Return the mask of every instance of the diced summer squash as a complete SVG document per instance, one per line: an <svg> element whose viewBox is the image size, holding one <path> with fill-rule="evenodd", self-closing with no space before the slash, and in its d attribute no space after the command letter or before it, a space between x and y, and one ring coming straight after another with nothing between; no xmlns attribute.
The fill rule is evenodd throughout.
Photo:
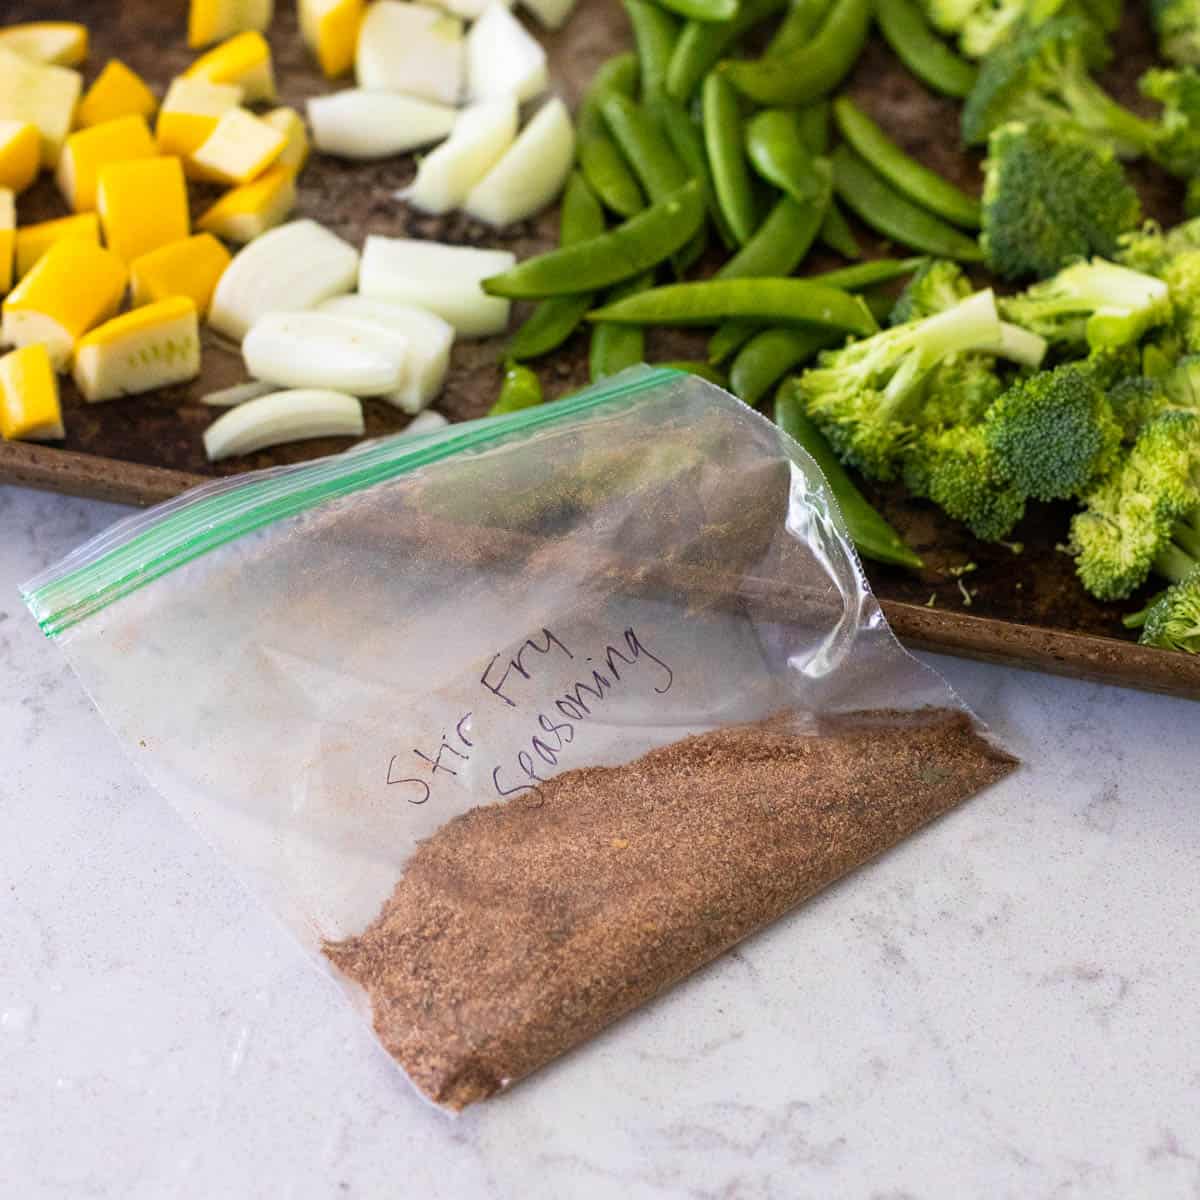
<svg viewBox="0 0 1200 1200"><path fill-rule="evenodd" d="M38 342L44 343L57 370L69 364L76 341L91 329L113 316L118 309L129 278L125 264L117 254L84 240L69 239L55 243L8 296L3 303L3 342L19 347Z"/></svg>
<svg viewBox="0 0 1200 1200"><path fill-rule="evenodd" d="M13 52L33 62L71 67L82 63L87 57L89 40L87 27L79 23L46 21L12 25L0 29L0 47Z"/></svg>
<svg viewBox="0 0 1200 1200"><path fill-rule="evenodd" d="M365 428L361 402L354 397L340 392L314 389L303 389L272 393L239 405L217 419L203 434L206 452L211 462L282 443L319 437L347 436L361 437Z"/></svg>
<svg viewBox="0 0 1200 1200"><path fill-rule="evenodd" d="M5 295L12 287L14 280L16 225L15 195L11 189L0 188L0 296Z"/></svg>
<svg viewBox="0 0 1200 1200"><path fill-rule="evenodd" d="M83 241L98 247L101 243L99 218L95 212L47 221L19 228L16 235L16 274L18 279L23 278L52 246L61 241L72 240Z"/></svg>
<svg viewBox="0 0 1200 1200"><path fill-rule="evenodd" d="M163 246L134 260L130 268L133 306L142 306L175 297L188 297L202 317L206 315L218 281L231 261L231 256L224 246L211 234L204 233Z"/></svg>
<svg viewBox="0 0 1200 1200"><path fill-rule="evenodd" d="M236 85L212 84L203 81L178 78L170 85L159 113L155 131L160 154L179 156L185 160L208 139L223 114L240 106L243 96L242 89Z"/></svg>
<svg viewBox="0 0 1200 1200"><path fill-rule="evenodd" d="M245 109L237 108L228 111L221 117L209 138L192 154L191 162L200 172L202 178L231 185L245 184L258 177L279 158L286 143L284 135Z"/></svg>
<svg viewBox="0 0 1200 1200"><path fill-rule="evenodd" d="M251 31L239 34L197 59L184 73L184 78L201 80L212 83L237 85L243 89L245 101L249 103L260 101L270 102L276 98L276 93L270 47L260 33Z"/></svg>
<svg viewBox="0 0 1200 1200"><path fill-rule="evenodd" d="M521 103L541 93L548 86L548 69L545 51L501 0L494 0L471 28L466 39L467 82L470 100L480 100L513 93Z"/></svg>
<svg viewBox="0 0 1200 1200"><path fill-rule="evenodd" d="M96 209L99 172L108 164L156 157L157 147L144 118L134 114L72 133L67 139L55 173L58 187L68 205L77 213Z"/></svg>
<svg viewBox="0 0 1200 1200"><path fill-rule="evenodd" d="M186 238L190 231L187 189L181 162L178 158L167 156L107 165L101 169L99 177L98 208L106 245L127 263L157 248Z"/></svg>
<svg viewBox="0 0 1200 1200"><path fill-rule="evenodd" d="M330 95L311 98L307 104L315 147L322 152L352 159L376 159L398 155L443 139L452 131L459 113L452 107L413 96L359 89L349 89Z"/></svg>
<svg viewBox="0 0 1200 1200"><path fill-rule="evenodd" d="M41 165L40 138L37 126L27 121L11 120L0 120L0 186L19 193L27 189L36 179Z"/></svg>
<svg viewBox="0 0 1200 1200"><path fill-rule="evenodd" d="M359 255L353 247L313 220L298 220L269 231L239 251L217 285L209 315L209 324L222 335L240 342L255 322L267 313L309 310L330 297L353 290L358 275Z"/></svg>
<svg viewBox="0 0 1200 1200"><path fill-rule="evenodd" d="M394 91L450 105L459 103L463 86L463 30L461 20L436 8L397 0L378 0L368 8L359 32L356 56L357 79L361 88L373 91Z"/></svg>
<svg viewBox="0 0 1200 1200"><path fill-rule="evenodd" d="M239 244L248 243L286 220L296 204L295 168L277 164L252 182L230 190L202 215L196 223L198 229Z"/></svg>
<svg viewBox="0 0 1200 1200"><path fill-rule="evenodd" d="M114 59L109 61L83 97L76 115L76 124L83 128L99 125L125 116L140 116L149 120L154 114L158 105L156 96L139 76L119 60Z"/></svg>
<svg viewBox="0 0 1200 1200"><path fill-rule="evenodd" d="M273 18L274 0L191 0L189 13L188 44L190 48L197 49L246 31L266 32Z"/></svg>
<svg viewBox="0 0 1200 1200"><path fill-rule="evenodd" d="M297 174L304 168L311 150L307 128L302 117L295 109L288 107L280 107L264 115L261 119L272 128L284 136L285 142L284 147L276 161L276 165L292 167Z"/></svg>
<svg viewBox="0 0 1200 1200"><path fill-rule="evenodd" d="M82 88L82 78L78 72L64 67L36 63L0 46L0 119L33 123L39 130L41 163L44 167L55 167L64 141L69 133Z"/></svg>
<svg viewBox="0 0 1200 1200"><path fill-rule="evenodd" d="M552 29L557 29L563 26L574 8L577 0L522 0L523 7L530 11L543 26Z"/></svg>
<svg viewBox="0 0 1200 1200"><path fill-rule="evenodd" d="M496 164L515 139L518 123L518 106L515 96L510 95L474 105L464 110L457 120L449 138L419 161L415 182L401 195L408 203L424 211L439 214L460 207L472 189Z"/></svg>
<svg viewBox="0 0 1200 1200"><path fill-rule="evenodd" d="M45 440L62 439L64 432L57 378L46 346L40 343L31 343L0 357L0 434L4 439Z"/></svg>
<svg viewBox="0 0 1200 1200"><path fill-rule="evenodd" d="M104 323L78 341L75 352L74 379L81 393L88 402L111 400L123 395L133 395L195 378L200 372L200 341L196 306L188 297L176 296L134 310Z"/></svg>
<svg viewBox="0 0 1200 1200"><path fill-rule="evenodd" d="M354 64L358 36L365 9L365 0L298 0L299 15L302 37L315 56L326 78L335 78L349 71Z"/></svg>

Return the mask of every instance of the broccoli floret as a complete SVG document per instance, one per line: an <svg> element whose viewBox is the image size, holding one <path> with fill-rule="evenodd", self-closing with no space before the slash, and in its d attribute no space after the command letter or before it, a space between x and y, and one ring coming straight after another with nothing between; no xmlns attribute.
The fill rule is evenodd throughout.
<svg viewBox="0 0 1200 1200"><path fill-rule="evenodd" d="M1082 494L1114 464L1122 433L1102 388L1086 366L1072 363L1016 381L990 408L984 421L984 434L1001 473L1026 495L1042 500L1063 499Z"/></svg>
<svg viewBox="0 0 1200 1200"><path fill-rule="evenodd" d="M1158 134L1153 150L1154 158L1170 172L1181 178L1190 179L1200 172L1200 73L1192 66L1175 69L1158 68L1147 71L1138 82L1142 94L1164 105L1158 124Z"/></svg>
<svg viewBox="0 0 1200 1200"><path fill-rule="evenodd" d="M1122 430L1123 441L1133 442L1143 427L1153 418L1170 406L1171 402L1163 382L1143 376L1129 376L1116 383L1108 392L1108 399L1114 415Z"/></svg>
<svg viewBox="0 0 1200 1200"><path fill-rule="evenodd" d="M1122 263L1142 272L1155 275L1166 283L1170 294L1172 314L1170 330L1186 354L1200 352L1200 219L1185 222L1165 233L1155 224L1149 223L1139 231L1121 237L1117 257Z"/></svg>
<svg viewBox="0 0 1200 1200"><path fill-rule="evenodd" d="M1200 218L1183 222L1164 232L1156 222L1148 221L1139 229L1125 233L1118 239L1119 245L1116 257L1121 264L1145 273L1159 275L1175 257L1188 251L1200 249Z"/></svg>
<svg viewBox="0 0 1200 1200"><path fill-rule="evenodd" d="M1158 141L1158 128L1113 101L1090 77L1089 65L1103 49L1103 37L1094 23L1073 15L1058 16L1036 27L1026 27L987 57L962 113L962 133L967 145L982 145L996 127L1011 121L1043 121L1058 125L1073 124L1123 156L1135 157L1152 149Z"/></svg>
<svg viewBox="0 0 1200 1200"><path fill-rule="evenodd" d="M918 428L933 430L954 426L974 424L980 421L990 406L1004 390L1004 384L996 373L995 360L991 355L982 353L955 354L937 365L930 374L924 388L924 397L914 421Z"/></svg>
<svg viewBox="0 0 1200 1200"><path fill-rule="evenodd" d="M1162 55L1170 61L1185 64L1200 64L1200 0L1151 0L1151 15Z"/></svg>
<svg viewBox="0 0 1200 1200"><path fill-rule="evenodd" d="M1111 259L1121 235L1137 227L1141 218L1140 202L1112 151L1067 126L1013 123L998 127L991 135L985 169L981 242L989 267L1006 278L1046 277L1072 261L1095 254Z"/></svg>
<svg viewBox="0 0 1200 1200"><path fill-rule="evenodd" d="M1043 336L1052 343L1072 348L1111 349L1137 342L1149 328L1165 323L1173 316L1168 286L1163 280L1099 258L1070 264L1051 278L1035 284L1022 294L1000 300L1001 313L1012 321Z"/></svg>
<svg viewBox="0 0 1200 1200"><path fill-rule="evenodd" d="M938 259L925 260L913 275L897 299L888 318L890 325L895 326L934 315L952 307L970 295L974 289L960 266L953 261Z"/></svg>
<svg viewBox="0 0 1200 1200"><path fill-rule="evenodd" d="M1061 14L1073 14L1096 24L1099 29L1108 31L1116 28L1120 17L1121 0L925 0L925 7L931 23L943 33L957 36L962 53L972 58L984 58L1022 29L1036 27ZM1088 46L1089 54L1096 55L1090 65L1101 66L1107 59L1107 47L1101 40Z"/></svg>
<svg viewBox="0 0 1200 1200"><path fill-rule="evenodd" d="M1145 612L1140 644L1200 655L1200 561L1193 560L1195 564L1187 575L1167 589Z"/></svg>
<svg viewBox="0 0 1200 1200"><path fill-rule="evenodd" d="M828 439L839 458L874 478L893 479L905 450L916 434L915 424L931 370L950 355L966 352L995 341L999 335L999 321L992 292L985 290L936 315L885 330L836 350L823 352L818 363L799 378L799 392L806 411Z"/></svg>

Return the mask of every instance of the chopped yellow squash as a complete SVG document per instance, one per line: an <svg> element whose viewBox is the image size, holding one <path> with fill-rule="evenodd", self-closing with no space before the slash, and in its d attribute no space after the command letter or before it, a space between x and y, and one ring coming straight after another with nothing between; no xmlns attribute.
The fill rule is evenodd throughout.
<svg viewBox="0 0 1200 1200"><path fill-rule="evenodd" d="M117 313L128 279L127 269L117 254L86 241L70 239L55 243L3 302L2 340L18 348L36 342L44 343L55 367L61 369L69 363L76 342L86 332Z"/></svg>
<svg viewBox="0 0 1200 1200"><path fill-rule="evenodd" d="M12 190L0 187L0 297L11 289L14 279L16 224L15 196Z"/></svg>
<svg viewBox="0 0 1200 1200"><path fill-rule="evenodd" d="M253 182L229 191L197 220L197 228L239 244L248 243L286 220L296 204L295 169L277 164Z"/></svg>
<svg viewBox="0 0 1200 1200"><path fill-rule="evenodd" d="M189 15L188 44L194 50L247 30L265 32L270 25L273 15L273 0L191 0Z"/></svg>
<svg viewBox="0 0 1200 1200"><path fill-rule="evenodd" d="M130 267L133 306L140 306L179 296L190 298L202 316L207 313L215 287L231 260L231 256L224 246L211 234L203 233L184 240L169 244L136 259Z"/></svg>
<svg viewBox="0 0 1200 1200"><path fill-rule="evenodd" d="M17 279L23 278L52 246L61 241L72 240L83 241L95 246L101 245L99 218L96 213L90 212L75 216L46 221L18 229L15 242Z"/></svg>
<svg viewBox="0 0 1200 1200"><path fill-rule="evenodd" d="M299 15L302 37L315 55L322 70L329 79L346 73L354 64L359 30L365 10L365 0L299 0Z"/></svg>
<svg viewBox="0 0 1200 1200"><path fill-rule="evenodd" d="M279 158L286 144L284 135L245 109L231 109L222 116L212 134L191 156L191 164L200 171L202 178L231 185L247 183L259 176Z"/></svg>
<svg viewBox="0 0 1200 1200"><path fill-rule="evenodd" d="M99 175L98 208L106 245L127 263L161 246L186 238L190 231L187 189L181 162L177 157L163 157L110 164L102 168Z"/></svg>
<svg viewBox="0 0 1200 1200"><path fill-rule="evenodd" d="M211 134L224 113L239 106L243 98L242 89L235 85L215 84L177 77L170 86L159 113L156 128L156 137L160 153L186 158L202 145Z"/></svg>
<svg viewBox="0 0 1200 1200"><path fill-rule="evenodd" d="M157 98L144 81L134 72L117 59L109 61L85 94L79 106L76 116L76 124L85 128L102 124L126 116L152 117L158 106Z"/></svg>
<svg viewBox="0 0 1200 1200"><path fill-rule="evenodd" d="M144 118L134 114L72 133L65 143L56 173L56 179L61 193L69 206L77 213L96 209L99 171L109 164L156 157L157 147Z"/></svg>
<svg viewBox="0 0 1200 1200"><path fill-rule="evenodd" d="M39 129L41 161L43 166L52 167L56 164L64 141L71 129L75 110L82 88L82 78L77 71L59 66L36 63L0 46L0 119L32 123Z"/></svg>
<svg viewBox="0 0 1200 1200"><path fill-rule="evenodd" d="M32 123L16 120L0 120L0 187L8 188L17 193L24 191L35 181L40 167L40 137L37 127Z"/></svg>
<svg viewBox="0 0 1200 1200"><path fill-rule="evenodd" d="M200 341L196 306L190 298L177 296L148 305L117 317L94 329L77 343L73 376L79 389L87 402L96 402L144 392L195 378L200 372Z"/></svg>
<svg viewBox="0 0 1200 1200"><path fill-rule="evenodd" d="M88 31L85 25L74 22L45 21L12 25L0 29L0 46L34 62L64 66L75 66L86 60L88 49Z"/></svg>
<svg viewBox="0 0 1200 1200"><path fill-rule="evenodd" d="M233 84L242 87L246 102L273 101L276 96L270 47L259 32L245 32L237 35L196 60L184 74L184 78L201 80L212 83Z"/></svg>
<svg viewBox="0 0 1200 1200"><path fill-rule="evenodd" d="M284 149L277 160L277 164L294 168L298 174L306 164L311 149L306 125L303 119L295 109L288 107L280 107L263 116L262 120L283 135L285 139Z"/></svg>
<svg viewBox="0 0 1200 1200"><path fill-rule="evenodd" d="M0 358L0 435L5 439L49 440L63 438L64 432L57 379L46 346L34 342Z"/></svg>

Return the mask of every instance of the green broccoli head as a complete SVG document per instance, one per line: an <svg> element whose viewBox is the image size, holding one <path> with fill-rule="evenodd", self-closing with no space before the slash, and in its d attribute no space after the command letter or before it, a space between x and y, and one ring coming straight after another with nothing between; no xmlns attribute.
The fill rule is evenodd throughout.
<svg viewBox="0 0 1200 1200"><path fill-rule="evenodd" d="M1143 644L1195 654L1200 653L1200 563L1184 579L1168 588L1147 611L1139 640Z"/></svg>
<svg viewBox="0 0 1200 1200"><path fill-rule="evenodd" d="M1182 253L1200 248L1200 218L1182 222L1165 232L1156 222L1148 221L1140 228L1121 235L1116 256L1118 262L1135 270L1161 276L1173 258Z"/></svg>
<svg viewBox="0 0 1200 1200"><path fill-rule="evenodd" d="M915 419L916 426L924 430L935 430L948 427L978 423L991 405L1004 390L1004 385L996 372L994 357L982 353L954 354L937 365L930 373L924 387L924 396Z"/></svg>
<svg viewBox="0 0 1200 1200"><path fill-rule="evenodd" d="M1164 233L1154 222L1148 223L1141 229L1121 237L1117 256L1119 261L1133 269L1156 276L1164 281L1169 289L1172 316L1170 331L1185 353L1200 353L1200 218L1185 222Z"/></svg>
<svg viewBox="0 0 1200 1200"><path fill-rule="evenodd" d="M1183 64L1200 64L1200 0L1151 0L1150 11L1162 55L1170 61Z"/></svg>
<svg viewBox="0 0 1200 1200"><path fill-rule="evenodd" d="M1173 69L1159 68L1148 70L1140 79L1139 86L1142 94L1164 105L1159 118L1157 138L1152 149L1154 158L1169 171L1181 178L1190 179L1200 172L1200 74L1194 66Z"/></svg>
<svg viewBox="0 0 1200 1200"><path fill-rule="evenodd" d="M969 57L979 59L989 55L1023 29L1036 27L1059 15L1072 14L1095 24L1099 30L1114 30L1119 22L1121 0L924 0L924 6L932 24L943 34L958 36L960 50ZM1101 66L1107 59L1107 48L1102 40L1088 46L1092 66Z"/></svg>
<svg viewBox="0 0 1200 1200"><path fill-rule="evenodd" d="M1027 496L1043 500L1064 499L1082 494L1114 464L1122 434L1103 390L1087 366L1071 363L1018 380L988 409L983 432L1001 473Z"/></svg>
<svg viewBox="0 0 1200 1200"><path fill-rule="evenodd" d="M950 308L971 294L974 289L960 266L951 260L931 259L925 261L913 275L897 299L888 319L890 325L895 326L936 314Z"/></svg>
<svg viewBox="0 0 1200 1200"><path fill-rule="evenodd" d="M1137 227L1141 219L1140 202L1112 151L1068 126L1014 123L998 127L991 135L985 169L981 243L989 266L1003 277L1048 276L1075 259L1096 254L1112 258L1121 235Z"/></svg>
<svg viewBox="0 0 1200 1200"><path fill-rule="evenodd" d="M1118 381L1108 392L1108 399L1114 415L1121 428L1123 439L1127 442L1135 441L1139 433L1148 422L1170 406L1171 402L1163 381L1139 375L1132 375Z"/></svg>

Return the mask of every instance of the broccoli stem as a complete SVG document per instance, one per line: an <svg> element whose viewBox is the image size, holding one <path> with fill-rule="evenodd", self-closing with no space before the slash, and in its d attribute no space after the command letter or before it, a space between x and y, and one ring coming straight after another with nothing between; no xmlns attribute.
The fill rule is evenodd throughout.
<svg viewBox="0 0 1200 1200"><path fill-rule="evenodd" d="M1154 570L1160 575L1173 583L1181 583L1193 569L1200 565L1199 561L1174 541L1171 541L1159 552L1154 561Z"/></svg>
<svg viewBox="0 0 1200 1200"><path fill-rule="evenodd" d="M1117 139L1114 148L1121 157L1135 158L1149 151L1156 145L1158 138L1156 125L1139 117L1114 100L1089 76L1065 71L1060 79L1060 92L1079 124L1087 130Z"/></svg>

